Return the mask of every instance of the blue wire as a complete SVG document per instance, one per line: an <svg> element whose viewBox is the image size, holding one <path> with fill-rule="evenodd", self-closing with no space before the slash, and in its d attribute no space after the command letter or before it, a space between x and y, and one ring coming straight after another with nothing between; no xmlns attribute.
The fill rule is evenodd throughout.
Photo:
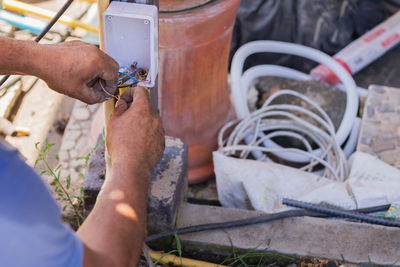
<svg viewBox="0 0 400 267"><path fill-rule="evenodd" d="M126 73L122 72L117 72L121 75L123 75L128 77L133 80L133 81L138 82L138 80L130 75Z"/></svg>

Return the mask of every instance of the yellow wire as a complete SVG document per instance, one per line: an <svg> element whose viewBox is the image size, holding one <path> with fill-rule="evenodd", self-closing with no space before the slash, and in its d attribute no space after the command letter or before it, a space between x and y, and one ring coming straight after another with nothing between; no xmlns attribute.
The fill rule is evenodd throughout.
<svg viewBox="0 0 400 267"><path fill-rule="evenodd" d="M162 253L158 252L155 251L149 248L148 247L148 251L150 256L153 260L157 260L162 259L159 261L165 264L171 263L175 265L175 266L194 267L226 267L225 265L221 265L207 262L203 261L180 257L173 255L166 255Z"/></svg>
<svg viewBox="0 0 400 267"><path fill-rule="evenodd" d="M52 19L56 13L45 9L28 4L17 0L3 0L2 3L3 8L6 9L20 12L25 13L33 14L48 19ZM71 27L76 28L81 28L91 32L98 33L99 31L97 27L83 23L70 17L63 15L58 21ZM91 1L93 0L88 0Z"/></svg>

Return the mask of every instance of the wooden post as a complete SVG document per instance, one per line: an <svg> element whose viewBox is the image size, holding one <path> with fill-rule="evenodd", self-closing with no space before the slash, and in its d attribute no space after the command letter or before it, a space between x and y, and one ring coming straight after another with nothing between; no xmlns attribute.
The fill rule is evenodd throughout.
<svg viewBox="0 0 400 267"><path fill-rule="evenodd" d="M105 50L104 43L103 14L103 13L108 7L110 3L110 0L98 0L98 6L99 28L99 33L100 49ZM105 134L107 137L107 126L110 118L114 109L114 105L115 103L113 98L103 103L104 108L105 130ZM150 89L150 100L152 108L156 111L158 110L158 78L156 78L156 82L154 87ZM107 182L110 172L111 162L111 158L106 149L105 155L106 165L106 177L105 183ZM159 8L159 0L127 0L130 2L141 4L146 4L155 5Z"/></svg>
<svg viewBox="0 0 400 267"><path fill-rule="evenodd" d="M102 14L107 8L110 2L109 0L98 0L99 27L100 48L104 51L104 36L103 21ZM114 109L114 99L110 99L104 103L105 125L107 129L108 122ZM150 97L151 101L151 105L156 112L158 108L158 78L154 87L150 89L151 94ZM129 2L144 4L149 4L159 6L159 0L134 0Z"/></svg>

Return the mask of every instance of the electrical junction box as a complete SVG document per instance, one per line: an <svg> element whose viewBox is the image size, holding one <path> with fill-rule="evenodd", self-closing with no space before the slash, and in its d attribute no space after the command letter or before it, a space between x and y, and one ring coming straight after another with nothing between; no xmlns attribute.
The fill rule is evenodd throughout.
<svg viewBox="0 0 400 267"><path fill-rule="evenodd" d="M137 67L149 69L146 81L139 82L139 86L154 87L158 71L158 10L156 6L152 5L139 4L124 2L112 1L107 9L103 14L104 38L105 52L118 62L121 68L129 68L135 62L137 62Z"/></svg>

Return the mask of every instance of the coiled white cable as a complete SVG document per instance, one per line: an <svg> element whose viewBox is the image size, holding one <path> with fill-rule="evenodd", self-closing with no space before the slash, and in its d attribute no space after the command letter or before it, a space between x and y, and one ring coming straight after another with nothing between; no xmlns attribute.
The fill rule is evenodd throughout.
<svg viewBox="0 0 400 267"><path fill-rule="evenodd" d="M281 90L269 97L260 109L253 112L243 119L228 123L221 130L218 137L220 151L228 155L235 155L246 159L250 153L259 153L258 160L272 159L266 153L273 153L275 157L283 159L294 158L298 155L310 159L300 169L306 171L313 171L313 168L319 164L325 167L324 177L340 181L344 181L348 173L347 162L346 157L337 142L335 136L335 131L334 126L328 115L316 104L308 98L292 90ZM306 150L295 148L289 148L265 146L265 142L272 142L271 138L279 136L291 137L298 140L302 143ZM285 96L290 96L298 98L308 105L309 109L297 105L289 104L272 104L272 101L279 97ZM312 149L312 144L317 144L320 154L316 156ZM234 126L232 132L225 139L224 136Z"/></svg>
<svg viewBox="0 0 400 267"><path fill-rule="evenodd" d="M276 41L255 41L243 45L236 53L233 58L231 68L231 74L232 94L235 110L238 117L242 119L249 115L250 111L247 104L247 92L251 82L255 77L270 75L302 80L310 79L309 75L303 73L286 67L270 65L262 65L254 67L248 70L243 74L243 65L247 57L252 54L265 52L282 53L300 56L313 60L330 68L339 78L342 82L341 89L346 91L346 109L341 123L335 135L336 140L339 145L342 145L350 135L357 135L358 129L353 127L356 121L356 117L358 109L358 98L356 85L350 74L339 64L329 56L318 50L300 45ZM280 157L289 161L303 163L310 161L310 157L298 154L290 153L286 150L285 152L280 154ZM283 148L268 138L265 138L264 145L267 148L281 149ZM351 151L350 147L354 147L356 138L350 138L353 143L347 143L344 151ZM323 154L319 148L312 152L315 157ZM365 94L365 91L358 89L361 94Z"/></svg>

